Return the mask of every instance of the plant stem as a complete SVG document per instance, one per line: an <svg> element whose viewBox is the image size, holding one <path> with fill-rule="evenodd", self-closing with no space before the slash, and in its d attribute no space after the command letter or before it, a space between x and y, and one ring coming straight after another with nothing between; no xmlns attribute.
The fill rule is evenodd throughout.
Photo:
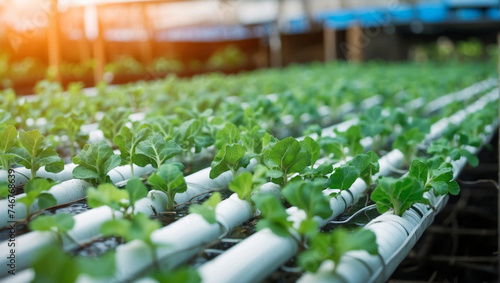
<svg viewBox="0 0 500 283"><path fill-rule="evenodd" d="M76 154L76 150L75 148L73 136L70 134L68 138L69 138L70 146L70 152L72 157L74 157Z"/></svg>
<svg viewBox="0 0 500 283"><path fill-rule="evenodd" d="M36 170L34 165L32 163L31 168L31 173L30 180L35 178L36 176Z"/></svg>

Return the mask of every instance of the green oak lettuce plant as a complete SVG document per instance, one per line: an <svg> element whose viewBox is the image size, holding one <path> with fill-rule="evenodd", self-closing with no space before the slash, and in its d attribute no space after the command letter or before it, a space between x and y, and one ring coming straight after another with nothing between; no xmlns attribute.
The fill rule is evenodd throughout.
<svg viewBox="0 0 500 283"><path fill-rule="evenodd" d="M35 231L49 231L54 232L57 236L61 248L63 244L63 235L67 236L71 239L66 233L74 227L75 221L72 215L68 214L60 213L61 214L47 215L41 215L29 222L29 226L30 230Z"/></svg>
<svg viewBox="0 0 500 283"><path fill-rule="evenodd" d="M31 170L31 178L36 178L36 172L44 165L47 172L58 173L64 169L64 162L57 154L53 147L38 130L34 130L26 132L20 129L19 134L19 146L13 147L10 148L8 156L12 156L14 160L14 163L22 165ZM12 145L12 140L9 141L4 145Z"/></svg>
<svg viewBox="0 0 500 283"><path fill-rule="evenodd" d="M184 193L187 189L187 185L184 178L182 171L182 165L178 164L163 164L152 174L150 176L147 181L152 188L163 192L167 195L168 199L167 210L173 210L175 203L175 195L178 193Z"/></svg>
<svg viewBox="0 0 500 283"><path fill-rule="evenodd" d="M288 179L292 174L300 172L310 165L311 161L315 158L311 158L311 153L304 148L299 141L291 137L288 137L274 144L270 150L264 153L264 162L269 169L268 175L274 183L278 184L283 188L288 183Z"/></svg>
<svg viewBox="0 0 500 283"><path fill-rule="evenodd" d="M30 209L31 205L36 202L40 210L43 210L56 205L57 202L54 196L48 191L53 185L53 183L45 179L41 178L30 179L24 186L24 191L26 195L17 199L17 202L23 203L26 207L26 218L28 222L31 218Z"/></svg>
<svg viewBox="0 0 500 283"><path fill-rule="evenodd" d="M122 127L120 131L114 138L114 142L120 150L121 161L121 165L130 165L131 171L131 175L134 176L134 159L136 159L137 149L138 145L143 141L144 141L151 135L152 131L146 124L144 127L136 130L132 130L127 127Z"/></svg>
<svg viewBox="0 0 500 283"><path fill-rule="evenodd" d="M18 136L17 129L13 125L9 125L4 128L2 132L0 132L0 159L1 165L3 170L7 170L10 169L11 164L15 156L11 154L11 150L14 149L18 141L17 134Z"/></svg>
<svg viewBox="0 0 500 283"><path fill-rule="evenodd" d="M86 116L81 113L72 112L65 114L61 114L55 117L52 123L53 126L50 129L50 133L58 135L66 135L68 138L70 150L70 153L72 157L76 155L75 143L81 144L88 139L88 134L85 134L80 131L81 127L86 121Z"/></svg>
<svg viewBox="0 0 500 283"><path fill-rule="evenodd" d="M313 273L317 272L322 263L328 260L333 262L334 266L332 272L335 272L343 256L350 251L366 251L369 255L374 255L378 254L378 246L376 242L376 237L375 233L369 230L360 228L349 231L344 228L335 228L332 232L324 233L319 233L313 236L309 242L309 249L299 254L298 259L298 264L302 269Z"/></svg>
<svg viewBox="0 0 500 283"><path fill-rule="evenodd" d="M110 171L121 164L121 157L113 152L112 148L104 141L100 141L95 143L85 145L83 149L73 158L73 162L78 165L78 166L73 169L73 174L74 178L85 180L95 185L110 182L110 177L106 174Z"/></svg>

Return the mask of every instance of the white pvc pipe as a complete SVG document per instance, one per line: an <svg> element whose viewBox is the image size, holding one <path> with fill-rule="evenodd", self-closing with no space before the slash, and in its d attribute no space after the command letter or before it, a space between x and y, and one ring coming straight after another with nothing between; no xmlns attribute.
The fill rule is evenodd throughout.
<svg viewBox="0 0 500 283"><path fill-rule="evenodd" d="M63 235L63 248L68 251L78 247L76 243L85 243L90 241L100 234L100 230L101 224L108 220L112 220L113 212L116 219L121 218L121 214L114 211L107 206L102 206L74 216L75 224L73 228L68 233ZM50 245L58 245L59 243L55 233L46 231L44 232L35 231L16 237L16 244L18 248L16 250L16 269L20 270L28 267L36 253L44 247ZM155 211L165 211L168 201L168 197L163 193L155 190L148 192L148 197L142 199L137 202L135 206L136 212L142 212L149 216L153 215ZM0 274L6 275L9 269L8 262L9 248L6 240L0 244Z"/></svg>
<svg viewBox="0 0 500 283"><path fill-rule="evenodd" d="M472 97L477 94L485 91L498 85L498 81L494 78L490 78L474 84L466 88L456 92L441 96L430 103L426 109L426 113L428 114L432 113L445 106L449 104L450 101L464 101Z"/></svg>
<svg viewBox="0 0 500 283"><path fill-rule="evenodd" d="M48 190L53 195L57 202L57 205L74 202L75 201L86 197L86 189L92 185L84 180L72 179L55 185ZM26 218L26 206L20 202L16 202L13 210L15 213L9 215L14 215L14 218L10 218L8 213L0 213L0 227L4 227L8 225L10 221L18 221ZM108 173L113 183L117 183L131 178L131 170L129 165L125 165L113 169ZM136 176L148 174L154 171L153 167L149 165L145 167L139 167L134 164L134 172ZM9 204L8 199L2 199L0 202L0 210L7 212L9 208ZM36 200L30 207L30 213L35 213L41 211ZM17 199L25 196L27 194L23 193L15 196Z"/></svg>
<svg viewBox="0 0 500 283"><path fill-rule="evenodd" d="M258 256L261 261L270 260L279 266L285 263L294 253L287 257L275 257L276 254L286 253L286 251L277 250L280 246L292 251L297 249L297 243L285 237L274 236L275 241L282 241L275 246L271 246L264 240L259 241L254 239L261 239L260 233L270 233L259 231L242 242L231 248L223 254L208 262L203 265L198 269L205 283L216 282L255 282L266 276L275 269L272 265L256 264L251 265L245 260L247 257L251 259ZM331 218L337 217L345 210L341 208L346 208L353 204L364 191L364 183L358 179L349 190L352 193L347 196L342 196L331 199L331 207L334 212ZM403 159L402 153L398 150L393 150L391 153L380 159L380 171L377 175L373 176L374 181L378 176L389 174L393 168L399 168ZM297 225L304 216L303 213L289 209L289 211L295 213L290 217ZM446 125L442 123L433 124L433 129L443 131ZM229 273L223 272L229 265L234 272ZM484 102L480 101L469 107L473 109ZM459 117L463 120L465 118L460 112L453 116ZM335 207L337 203L341 203L341 207ZM323 220L320 225L325 224L327 220ZM459 119L450 119L446 121L454 121ZM352 282L366 282L362 280ZM427 138L436 138L435 135ZM342 197L342 201L337 200ZM268 240L271 236L266 237Z"/></svg>
<svg viewBox="0 0 500 283"><path fill-rule="evenodd" d="M331 262L325 262L316 274L306 273L297 281L301 283L317 282L386 282L411 250L423 233L432 223L436 214L440 212L444 207L448 199L448 195L436 197L433 193L428 192L424 195L436 209L435 211L422 204L416 204L404 213L402 217L395 216L392 210L370 221L364 228L375 232L379 253L378 257L361 251L349 252L343 257L336 270L336 275L332 271L333 266ZM461 159L452 162L453 167L454 179L457 178L462 169L464 168L467 162L466 158L462 157ZM483 144L485 144L493 137L493 132L498 124L496 119L492 127L488 127L489 134L483 136ZM475 155L480 149L468 147L469 151ZM352 272L352 270L358 270L359 272Z"/></svg>
<svg viewBox="0 0 500 283"><path fill-rule="evenodd" d="M276 235L267 229L263 229L223 253L214 259L202 265L198 270L202 278L204 283L217 282L258 282L268 276L269 272L284 264L288 259L295 255L298 249L298 243L290 237L281 237ZM366 190L366 185L361 179L357 179L348 191L341 191L341 195L330 199L330 207L333 211L332 215L327 219L318 219L321 226L325 225L328 221L341 215L349 207L356 203ZM380 159L380 173L372 177L375 180L381 174L386 174L391 171L390 168L402 166L403 156L398 150L394 150ZM299 210L295 207L291 207L286 210L290 215L289 220L292 220L296 226L306 217L303 211ZM333 190L327 189L324 193L329 195ZM225 272L228 268L232 272Z"/></svg>
<svg viewBox="0 0 500 283"><path fill-rule="evenodd" d="M215 189L221 189L226 187L232 179L232 173L228 171L213 179L209 178L210 167L189 175L185 178L188 188L184 193L176 194L175 199L176 203L183 203L188 201L197 195ZM91 240L100 234L99 230L102 223L108 220L112 219L112 210L105 206L87 211L74 217L76 226L67 233L80 243L85 243ZM18 246L23 247L23 252L18 255L17 268L20 269L28 267L29 261L36 252L43 247L51 243L57 243L57 239L53 233L31 232L17 238ZM147 197L138 201L136 205L137 211L145 213L149 216L153 214L152 205L156 212L161 212L166 210L167 198L165 194L158 191L151 191ZM3 259L6 259L9 253L9 249L6 240L0 246L0 274L6 274L8 266L1 264ZM222 216L220 221L226 225L234 227L234 217L232 212L228 215ZM85 186L81 186L79 192L79 199L86 196L85 188L92 186L88 183L80 180L72 180L67 182L75 182L85 184ZM50 192L59 196L69 189L65 186L53 187ZM63 243L64 250L70 250L75 248L75 243L66 239ZM257 162L253 158L247 168L242 168L240 172L253 169ZM21 203L17 203L16 207L25 218L25 207L18 207ZM113 181L122 181L122 175L116 174L112 174L112 179L121 178ZM69 202L66 197L58 201ZM38 209L35 203L30 209ZM1 220L8 221L6 214L0 216L7 218ZM151 195L154 192L155 198L151 201ZM235 214L235 217L240 217ZM76 193L75 189L72 190Z"/></svg>
<svg viewBox="0 0 500 283"><path fill-rule="evenodd" d="M220 220L222 224L223 223L227 222L227 220L223 220L225 219L224 218L220 219ZM347 195L343 194L346 195L343 197L348 198L351 196L349 195ZM230 221L232 222L228 222L231 223L236 223L239 221ZM164 228L171 227L173 224L171 225L170 225ZM137 244L131 244L131 246L135 246ZM182 220L182 219L178 221L174 223L174 224L178 222ZM225 224L230 226L232 225L230 224ZM401 155L400 152L399 155ZM220 234L219 232L218 236ZM397 153L396 155L398 155ZM187 218L186 216L185 218Z"/></svg>

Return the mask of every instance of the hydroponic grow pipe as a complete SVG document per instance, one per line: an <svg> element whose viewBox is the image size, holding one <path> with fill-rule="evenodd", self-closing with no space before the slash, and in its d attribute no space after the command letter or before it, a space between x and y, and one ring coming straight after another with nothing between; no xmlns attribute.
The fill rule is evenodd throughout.
<svg viewBox="0 0 500 283"><path fill-rule="evenodd" d="M80 214L74 217L76 226L67 233L79 243L85 243L99 235L100 225L111 218L111 210L107 207L100 207ZM226 172L214 179L209 179L209 173L212 168L206 168L186 177L186 181L188 188L185 193L177 194L175 198L176 203L180 203L187 202L194 196L207 191L219 188L225 188L233 178L231 172ZM22 250L26 251L19 255L18 258L27 259L31 258L35 252L49 243L56 243L57 238L51 233L31 232L18 238L19 246L30 247ZM230 229L245 220L252 216L242 215L237 213L222 213L220 223L226 223L224 229ZM226 204L227 210L240 210L242 205L249 205L245 202L241 201L235 196L225 203L233 202L236 206ZM176 226L169 225L168 227L183 227L182 222L190 223L192 218L196 219L195 215L189 215L177 221L181 223ZM63 246L65 250L72 250L75 246L75 242L64 239ZM347 121L334 126L344 131L354 122L352 121ZM18 260L17 265L18 269L26 268L29 264L28 260ZM279 192L279 188L269 184L262 189L275 193ZM2 264L2 258L0 255L0 274L7 274L1 271L8 266ZM250 165L243 170L252 170L256 163L253 159ZM229 223L225 220L232 214L238 219L244 220L231 220ZM149 205L145 205L148 211L141 211L149 215L153 215ZM155 207L157 212L164 211L163 209ZM334 134L333 130L331 127L328 135ZM219 230L222 228L218 225L213 226ZM205 222L201 217L196 221ZM27 241L32 243L29 245L23 243ZM83 198L86 193L82 190ZM220 231L215 235L221 235ZM201 239L205 242L205 236Z"/></svg>
<svg viewBox="0 0 500 283"><path fill-rule="evenodd" d="M85 181L77 179L72 179L55 185L48 190L53 195L56 200L58 205L72 202L86 197L86 189L92 185ZM17 221L25 219L27 217L26 213L27 213L25 204L20 202L16 202L14 208L9 208L9 203L8 199L2 199L0 202L0 208L6 213L9 209L15 212L12 214L4 213L0 213L0 227L4 227L9 225L10 221ZM108 173L108 175L113 183L117 183L131 178L131 169L129 165L124 165L115 168ZM156 170L150 165L140 167L134 164L134 171L136 176L148 174ZM36 200L30 207L30 213L35 213L41 211ZM18 199L27 195L23 193L15 196ZM14 215L12 219L10 215Z"/></svg>
<svg viewBox="0 0 500 283"><path fill-rule="evenodd" d="M159 246L156 250L157 263L162 268L172 268L187 260L202 249L203 245L215 240L229 230L249 219L252 215L252 207L246 202L238 199L237 194L233 195L219 204L216 209L217 224L209 224L199 215L191 214L170 225L156 231L151 236L152 241ZM116 272L112 279L108 278L103 281L120 282L133 278L154 264L151 251L145 248L145 244L139 241L135 241L123 245L117 248L116 261ZM341 192L340 196L331 200L330 205L334 211L331 220L344 212L346 208L355 203L364 192L366 187L364 182L358 179L350 190ZM379 160L380 166L380 174L386 175L392 172L392 168L401 166L403 159L402 153L398 150L394 150ZM227 266L231 263L231 269L230 273L239 269L234 267L234 262L240 262L229 255L225 258L231 258L229 262L219 265L220 269L214 272L211 266L206 268L216 275L213 282L245 282L240 274L230 279L220 281L222 276L228 275ZM270 266L280 261L276 259L274 253L271 259L258 257L259 265ZM269 253L270 250L259 245L246 245L251 250ZM280 191L278 186L268 182L266 189L279 196ZM289 212L299 219L304 217L303 213L295 208L290 208ZM240 258L247 259L251 251L240 251L236 250L234 254L239 254ZM240 267L248 272L249 262L245 261ZM273 246L272 250L283 256L282 251ZM326 190L324 194L330 194L334 190ZM328 220L323 220L321 224L325 225ZM267 240L267 235L260 237ZM294 239L287 239L296 244ZM233 250L229 249L223 256ZM250 282L259 281L254 278Z"/></svg>
<svg viewBox="0 0 500 283"><path fill-rule="evenodd" d="M74 216L75 224L73 228L67 233L71 238L82 244L90 241L99 235L101 224L108 220L111 220L113 215L112 211L108 206L98 207ZM176 203L182 203L187 202L195 196L208 191L227 187L232 178L232 173L228 171L213 179L209 178L210 167L189 175L185 179L188 188L184 193L176 194L175 199ZM48 244L57 244L57 238L54 233L46 232L31 232L16 238L17 246L22 247L17 252L16 268L19 270L28 267L31 259L36 252ZM151 191L146 198L139 200L136 207L136 212L142 212L149 216L166 210L167 197L163 192L155 191ZM9 268L6 264L8 262L9 248L6 240L0 244L0 277L6 275ZM76 247L76 243L63 235L63 249L70 250ZM257 164L254 158L246 168L241 168L239 172L250 170ZM86 196L85 189L82 185L81 192L82 198ZM115 213L115 217L121 217L121 213ZM87 187L91 186L86 181L76 180L82 182L87 183Z"/></svg>
<svg viewBox="0 0 500 283"><path fill-rule="evenodd" d="M340 282L386 282L411 250L423 233L432 223L435 217L447 203L449 197L447 195L436 197L432 192L426 192L425 196L435 208L435 211L426 205L421 204L417 204L413 206L400 217L395 215L391 210L370 221L364 228L373 231L376 236L379 253L379 255L370 255L363 251L348 252L341 260L334 273L332 272L333 262L324 262L316 274L307 273L300 278L297 282L304 283L315 282L313 283ZM466 164L467 159L463 157L456 161L452 161L454 179L456 179ZM486 129L489 133L483 136L483 145L488 143L491 139L498 125L497 118L494 123ZM476 155L480 148L466 147L472 153Z"/></svg>
<svg viewBox="0 0 500 283"><path fill-rule="evenodd" d="M448 102L453 100L458 101L464 101L472 97L477 94L488 90L498 85L498 80L495 78L490 78L474 84L466 88L450 94L444 95L436 99L431 103L427 107L425 112L427 115L437 111L444 105L450 104Z"/></svg>
<svg viewBox="0 0 500 283"><path fill-rule="evenodd" d="M208 190L227 187L232 178L230 172L225 173L213 180L208 177L211 168L204 169L185 178L189 188L186 193L177 194L175 200L178 203L188 202L192 196ZM68 234L82 243L91 239L98 235L100 224L111 218L111 213L107 213L103 210L107 208L98 208L75 216L75 227ZM38 249L55 239L47 236L44 240L41 235L44 233L35 233L37 236L26 236L20 237L19 241L23 242L25 238L31 240L35 238L41 238L40 244L33 244L31 249L27 249L26 258L30 258L29 254L33 254ZM346 130L354 121L348 121L337 125L340 130ZM85 196L85 189L91 185L85 182L86 186L80 190L78 196L82 198ZM71 241L64 241L64 248L71 249L75 244ZM246 168L246 170L251 170L255 164L255 161L252 161L251 165ZM25 268L27 263L23 264L18 264L18 268ZM334 131L330 128L331 134ZM88 223L84 225L78 223ZM106 215L101 218L100 215ZM78 227L84 227L82 230ZM164 211L161 209L156 211ZM37 210L37 208L31 208Z"/></svg>
<svg viewBox="0 0 500 283"><path fill-rule="evenodd" d="M293 257L298 249L298 244L290 236L289 238L277 236L267 229L263 229L228 250L214 259L204 264L198 269L205 283L216 282L257 282L265 278L274 270L285 263L289 258ZM470 113L483 106L490 101L497 98L497 95L492 95L493 91L464 110L458 112L451 117L442 119L431 127L431 133L422 144L436 138L445 129L449 123L458 123L464 120L465 116L464 113ZM331 199L331 207L334 212L331 218L332 219L339 215L364 193L364 183L357 180L349 190L350 194ZM385 158L381 158L380 162L380 173L374 176L374 180L381 175L386 175L393 168L398 168L403 159L402 153L398 149L391 151L392 156L390 164L386 162ZM304 218L304 213L297 212L290 218L296 220ZM294 212L293 208L289 208L289 212ZM295 221L296 225L301 221ZM340 197L342 201L338 200ZM322 221L323 224L327 222Z"/></svg>
<svg viewBox="0 0 500 283"><path fill-rule="evenodd" d="M221 234L241 224L253 215L252 209L248 203L241 200L234 194L219 205L216 212L219 224L208 225L212 229L203 229L203 233L199 233L199 227L207 226L206 221L199 215L191 214L157 231L152 236L152 240L158 234L158 243L169 239L169 235L177 235L178 239L189 239L197 236L197 241L193 246L193 241L186 243L191 250L187 251L182 256L177 252L179 248L182 253L183 245L176 244L173 251L170 245L165 249L161 247L156 251L158 259L168 257L164 264L169 264L169 260L173 260L174 264L178 264L187 259L203 247L203 243L210 239L216 240ZM75 226L68 234L80 243L89 241L99 234L99 227L105 221L111 219L111 210L107 208L98 208L75 216ZM232 178L232 174L228 171L212 181L209 176L210 167L186 177L188 189L185 193L176 195L175 199L177 203L187 202L194 196L204 191L219 188L227 187ZM117 262L125 260L129 261L133 258L139 259L142 263L134 264L135 268L125 264L117 264L118 271L115 278L126 278L135 275L142 270L141 267L153 264L136 253L139 252L151 252L143 249L136 250L136 245L143 243L133 243L120 246L117 250ZM31 247L17 258L31 258L35 252L50 243L54 243L57 238L51 233L34 232L19 237L18 242L21 247L26 240L37 244L25 245ZM261 190L280 196L280 189L276 184L268 183L263 186ZM355 121L347 121L334 126L345 132ZM63 247L67 250L74 248L76 244L64 237ZM27 267L28 261L17 262L17 268L21 269ZM193 233L186 227L196 227L197 233ZM252 165L246 168L250 170L256 164L254 159ZM332 127L327 135L334 134ZM148 204L143 207L149 208ZM162 234L160 230L165 230ZM175 254L175 258L170 257ZM37 241L34 239L42 239Z"/></svg>
<svg viewBox="0 0 500 283"><path fill-rule="evenodd" d="M168 237L173 237L179 241L183 242L184 246L173 245L176 247L183 247L190 248L191 246L184 241L194 235L199 235L200 233L199 229L196 229L196 233L190 233L193 232L184 228L197 227L212 226L211 230L219 230L219 233L214 233L214 237L220 236L221 228L223 231L230 227L229 223L237 223L245 220L236 220L228 221L217 212L217 219L222 223L228 223L226 224L222 224L223 229L217 224L208 225L200 216L194 214L187 216L164 228L154 232L152 236L152 239L160 238L158 240L154 240L154 242L160 243L162 242L172 244ZM146 266L133 264L129 265L130 261L135 261L132 259L142 259L140 260L151 258L150 250L144 248L142 243L138 241L135 241L128 244L121 246L117 249L117 254L120 250L120 256L116 256L118 260L122 259L123 265L129 268L123 268L121 273L118 274L119 278L129 278L128 274L122 274L125 273L130 273L129 267L137 266L138 272L140 272ZM166 250L167 253L171 252L171 255L175 255L174 263L169 262L163 263L171 266L185 258L181 254ZM229 203L229 201L242 202L234 196L223 202ZM235 216L242 213L225 213L221 215L224 216L231 215L235 220ZM202 236L202 241L207 241L206 235L204 232ZM162 258L161 252L157 251L158 258ZM348 198L352 196L343 194L343 198ZM161 233L162 230L168 230L170 233ZM175 227L181 227L185 226L183 229L179 228L177 233ZM188 224L182 225L183 221ZM221 202L220 207L224 207ZM217 211L221 210L218 206ZM398 159L402 159L401 155ZM211 229L207 228L207 232ZM194 219L199 218L198 221Z"/></svg>
<svg viewBox="0 0 500 283"><path fill-rule="evenodd" d="M37 171L37 177L41 177L58 181L65 181L73 179L72 170L77 166L73 163L69 163L64 166L63 171L56 173L51 173L46 171L44 166ZM104 136L101 130L97 129L98 123L82 125L82 131L89 133L89 143L104 140ZM12 168L16 171L13 185L17 187L23 186L29 179L28 179L31 175L31 170L24 167ZM376 96L363 100L362 106L367 108L380 103L380 98ZM145 113L133 113L128 117L133 121L142 121L145 117ZM341 113L347 113L353 107L348 103L342 105L338 108ZM9 174L7 170L0 170L0 180L7 182ZM325 135L328 135L330 130L335 126L325 129ZM329 112L325 112L323 116L328 118ZM120 150L114 150L115 154L120 154ZM355 121L350 122L355 124ZM268 95L271 97L274 95Z"/></svg>
<svg viewBox="0 0 500 283"><path fill-rule="evenodd" d="M226 228L232 226L227 224L225 225L223 224L223 227L227 227L223 229L228 229ZM223 220L224 219L219 219L221 223L224 223L228 222ZM234 222L239 222L237 221L231 221ZM111 215L109 212L108 215ZM218 236L220 234L219 232ZM218 218L220 218L219 216ZM220 230L220 227L219 228Z"/></svg>

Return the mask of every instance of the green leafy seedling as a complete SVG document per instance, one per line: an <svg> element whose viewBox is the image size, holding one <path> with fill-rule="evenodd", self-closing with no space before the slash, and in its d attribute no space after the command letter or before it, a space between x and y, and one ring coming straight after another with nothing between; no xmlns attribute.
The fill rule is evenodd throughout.
<svg viewBox="0 0 500 283"><path fill-rule="evenodd" d="M300 225L298 231L301 235L308 236L312 236L318 232L318 223L314 218L317 216L326 219L331 216L333 212L330 207L329 198L322 193L323 189L323 181L308 182L300 180L298 181L291 182L283 189L282 194L290 204L306 212L306 219L303 220Z"/></svg>
<svg viewBox="0 0 500 283"><path fill-rule="evenodd" d="M57 154L53 147L49 145L44 136L37 130L26 132L20 129L19 134L19 139L21 147L15 147L10 149L9 156L13 156L16 163L20 164L31 170L31 177L32 179L36 177L36 173L40 167L45 166L45 170L49 172L56 173L62 171L64 168L64 162Z"/></svg>
<svg viewBox="0 0 500 283"><path fill-rule="evenodd" d="M403 153L405 164L409 165L414 158L416 157L418 146L425 138L425 133L420 131L421 130L417 128L413 128L399 135L396 139L393 144L393 148L398 149Z"/></svg>
<svg viewBox="0 0 500 283"><path fill-rule="evenodd" d="M379 157L375 152L370 151L365 154L360 154L356 155L356 156L346 164L352 166L359 172L359 176L366 184L369 189L373 183L372 178L373 175L379 172L380 167L378 161Z"/></svg>
<svg viewBox="0 0 500 283"><path fill-rule="evenodd" d="M17 137L18 133L14 125L10 125L5 127L5 128L0 134L0 160L3 170L7 170L10 169L11 163L15 156L9 153L15 146L18 140Z"/></svg>
<svg viewBox="0 0 500 283"><path fill-rule="evenodd" d="M157 220L151 219L143 213L138 213L134 215L133 214L131 219L115 219L104 222L101 226L101 233L105 236L115 236L120 237L125 240L126 243L134 240L139 240L143 242L151 249L153 262L156 262L156 250L157 244L153 243L151 239L151 234L156 230L160 228L161 224Z"/></svg>
<svg viewBox="0 0 500 283"><path fill-rule="evenodd" d="M387 211L391 208L394 210L394 214L400 216L414 204L417 203L429 204L429 200L424 197L424 189L422 181L413 177L405 177L400 179L396 179L388 177L383 177L378 180L378 184L377 186L371 195L371 199L376 203L377 209L381 214Z"/></svg>
<svg viewBox="0 0 500 283"><path fill-rule="evenodd" d="M170 140L167 143L164 138L161 134L153 134L143 141L139 142L136 149L136 154L132 156L132 161L139 166L143 167L150 164L157 169L163 164L173 157L182 152L182 148L172 140Z"/></svg>
<svg viewBox="0 0 500 283"><path fill-rule="evenodd" d="M101 120L98 127L103 133L105 138L111 142L113 141L115 136L119 133L120 129L130 120L129 115L131 114L131 110L123 107L119 107L107 112Z"/></svg>
<svg viewBox="0 0 500 283"><path fill-rule="evenodd" d="M325 185L332 189L345 190L349 189L359 176L359 171L353 166L347 165L343 165L335 168L333 174L331 174L328 180Z"/></svg>
<svg viewBox="0 0 500 283"><path fill-rule="evenodd" d="M264 161L270 169L268 172L273 182L279 184L283 188L287 184L289 175L295 173L299 173L310 164L311 160L310 155L307 151L303 149L300 143L296 139L289 137L278 142L272 147L270 151L265 154Z"/></svg>
<svg viewBox="0 0 500 283"><path fill-rule="evenodd" d="M250 198L253 191L254 186L253 181L253 177L251 173L249 172L242 172L242 173L238 175L231 181L229 185L229 189L233 192L236 193L241 200L245 200L250 203L251 202Z"/></svg>
<svg viewBox="0 0 500 283"><path fill-rule="evenodd" d="M59 135L66 135L68 138L71 152L71 156L76 156L75 142L82 139L88 138L88 136L80 132L80 128L86 121L85 116L80 113L71 112L63 115L59 115L54 119L52 128L50 130L51 133Z"/></svg>
<svg viewBox="0 0 500 283"><path fill-rule="evenodd" d="M263 217L257 224L257 230L261 230L265 228L268 228L275 234L282 237L287 237L291 235L289 231L292 227L292 222L288 220L287 221L288 215L283 205L274 195L268 194L257 193L257 194L252 195L251 199L255 204L260 211Z"/></svg>
<svg viewBox="0 0 500 283"><path fill-rule="evenodd" d="M136 150L140 142L146 140L151 134L152 130L149 128L144 128L137 131L133 133L128 127L122 127L119 133L114 137L114 142L120 150L121 155L121 165L129 164L131 168L132 177L134 173L133 161L136 155Z"/></svg>
<svg viewBox="0 0 500 283"><path fill-rule="evenodd" d="M235 177L239 168L246 168L249 163L248 157L244 154L246 153L245 149L242 145L236 144L225 144L217 154L211 164L210 178L213 179L217 177L223 173L230 170Z"/></svg>
<svg viewBox="0 0 500 283"><path fill-rule="evenodd" d="M63 251L60 247L52 245L44 248L35 254L32 265L35 275L33 282L40 282L44 283L57 282L65 282L69 283L76 282L79 276L84 274L96 279L102 279L111 277L115 272L115 256L113 252L108 252L98 258L77 257L73 257Z"/></svg>
<svg viewBox="0 0 500 283"><path fill-rule="evenodd" d="M414 177L422 181L424 185L424 190L427 191L434 187L434 193L436 196L448 194L457 195L460 190L458 183L454 181L453 170L453 166L449 163L443 161L442 157L437 156L427 160L414 160L410 166L409 175Z"/></svg>
<svg viewBox="0 0 500 283"><path fill-rule="evenodd" d="M334 262L334 272L335 272L343 256L350 251L360 250L365 251L372 255L378 254L378 247L375 234L369 230L361 228L349 233L346 228L338 228L329 233L319 233L312 238L309 245L309 249L301 253L298 258L299 266L303 269L310 272L316 272L324 260L330 260Z"/></svg>
<svg viewBox="0 0 500 283"><path fill-rule="evenodd" d="M191 213L195 213L201 215L208 223L213 224L217 223L216 216L216 207L221 201L221 196L219 192L215 192L202 204L194 204L189 207L189 212Z"/></svg>
<svg viewBox="0 0 500 283"><path fill-rule="evenodd" d="M27 221L29 221L31 216L30 213L30 208L32 204L36 201L40 210L42 210L56 205L57 202L53 195L47 191L54 185L46 179L40 178L36 178L28 181L24 187L24 191L26 195L16 200L24 204L26 208Z"/></svg>
<svg viewBox="0 0 500 283"><path fill-rule="evenodd" d="M237 143L241 140L240 135L240 131L237 126L230 122L228 122L222 129L217 132L216 137L215 145L214 145L217 151L222 149L222 147L226 144L232 144Z"/></svg>
<svg viewBox="0 0 500 283"><path fill-rule="evenodd" d="M174 199L176 193L182 193L186 191L187 187L184 177L181 170L178 165L174 164L163 164L148 178L148 182L154 189L159 190L163 192L167 195L168 199L167 210L173 210L175 202Z"/></svg>
<svg viewBox="0 0 500 283"><path fill-rule="evenodd" d="M56 214L54 215L42 215L37 217L29 222L29 228L33 231L51 231L55 232L58 238L59 242L62 248L63 242L62 236L74 227L75 222L72 215L68 214Z"/></svg>
<svg viewBox="0 0 500 283"><path fill-rule="evenodd" d="M121 164L121 159L119 155L115 154L110 146L104 141L100 141L92 144L87 144L79 153L78 155L73 158L73 162L79 165L73 171L73 177L79 179L86 180L93 184L99 184L109 182L111 181L109 176L107 175L109 171Z"/></svg>
<svg viewBox="0 0 500 283"><path fill-rule="evenodd" d="M192 267L184 267L173 270L161 270L154 272L148 276L159 282L172 282L193 283L199 283L202 281L201 277L196 269Z"/></svg>

